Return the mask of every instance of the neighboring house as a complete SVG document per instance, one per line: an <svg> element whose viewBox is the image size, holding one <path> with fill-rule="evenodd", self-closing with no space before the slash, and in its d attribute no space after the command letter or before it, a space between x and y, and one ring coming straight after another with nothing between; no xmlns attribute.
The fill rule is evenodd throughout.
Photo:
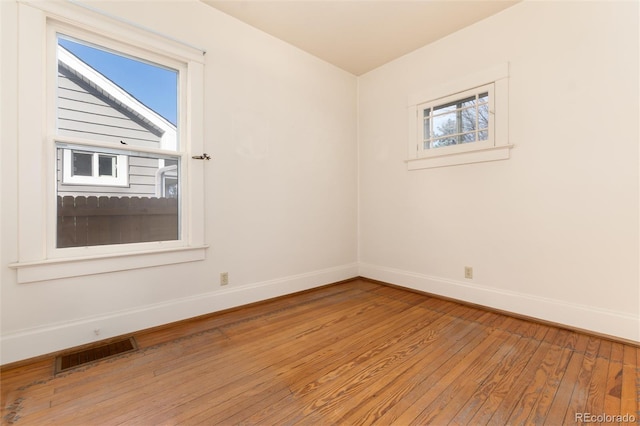
<svg viewBox="0 0 640 426"><path fill-rule="evenodd" d="M164 118L143 104L102 74L59 45L58 50L58 64L57 123L59 135L112 143L115 150L130 147L158 148L175 150L177 143L176 127ZM80 149L64 148L57 150L57 187L59 196L73 195L163 197L177 197L177 160L146 158L119 152L90 152Z"/></svg>

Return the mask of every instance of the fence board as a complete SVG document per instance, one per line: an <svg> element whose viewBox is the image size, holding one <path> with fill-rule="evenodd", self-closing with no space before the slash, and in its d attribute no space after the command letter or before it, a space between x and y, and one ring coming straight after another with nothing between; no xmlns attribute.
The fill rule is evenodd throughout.
<svg viewBox="0 0 640 426"><path fill-rule="evenodd" d="M57 242L57 248L159 241L178 240L178 208L177 199L173 198L120 197L72 196L58 197Z"/></svg>

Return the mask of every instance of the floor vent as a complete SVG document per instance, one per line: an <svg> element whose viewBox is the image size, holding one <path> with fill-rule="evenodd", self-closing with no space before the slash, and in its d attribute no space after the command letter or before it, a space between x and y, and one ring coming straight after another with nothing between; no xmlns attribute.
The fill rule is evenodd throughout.
<svg viewBox="0 0 640 426"><path fill-rule="evenodd" d="M131 337L126 339L115 341L98 346L59 356L56 359L55 373L57 374L79 366L91 363L96 361L137 350L137 346L135 338Z"/></svg>

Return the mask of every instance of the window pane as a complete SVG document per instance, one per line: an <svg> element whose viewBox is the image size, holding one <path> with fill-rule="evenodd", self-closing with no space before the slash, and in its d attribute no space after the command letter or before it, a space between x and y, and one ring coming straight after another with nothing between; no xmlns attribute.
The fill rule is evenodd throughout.
<svg viewBox="0 0 640 426"><path fill-rule="evenodd" d="M423 140L429 140L431 137L431 123L430 116L431 110L429 109L425 109L423 113L424 116L423 121Z"/></svg>
<svg viewBox="0 0 640 426"><path fill-rule="evenodd" d="M79 153L84 156L98 156L101 176L80 176L70 182L64 180L65 168L64 153L74 148L58 143L57 216L57 248L178 240L180 236L179 221L179 195L180 181L179 177L180 157L172 157L137 153L133 151L115 150L107 152L100 148L93 153ZM114 174L125 174L124 178L120 176L102 176L109 166ZM118 185L122 181L126 181L127 185ZM101 168L104 160L105 170Z"/></svg>
<svg viewBox="0 0 640 426"><path fill-rule="evenodd" d="M475 130L477 125L476 120L477 113L475 107L470 107L472 108L467 108L460 111L461 125L461 132L470 132Z"/></svg>
<svg viewBox="0 0 640 426"><path fill-rule="evenodd" d="M116 157L110 156L98 155L99 163L99 176L115 176L116 167L115 162L116 164Z"/></svg>
<svg viewBox="0 0 640 426"><path fill-rule="evenodd" d="M488 104L480 104L478 107L478 128L481 129L487 129L489 126L489 108Z"/></svg>
<svg viewBox="0 0 640 426"><path fill-rule="evenodd" d="M92 176L92 163L93 155L89 153L73 152L73 175L80 176Z"/></svg>
<svg viewBox="0 0 640 426"><path fill-rule="evenodd" d="M57 124L57 134L121 145L140 146L176 151L178 147L177 128L178 90L178 71L124 55L64 36L58 35Z"/></svg>
<svg viewBox="0 0 640 426"><path fill-rule="evenodd" d="M435 116L433 120L433 131L436 138L447 135L455 134L460 132L459 127L460 123L458 119L458 115L456 111L443 115Z"/></svg>
<svg viewBox="0 0 640 426"><path fill-rule="evenodd" d="M438 148L448 146L456 145L457 143L457 138L455 137L448 137L450 138L445 138L437 139L433 141L432 146L434 148Z"/></svg>
<svg viewBox="0 0 640 426"><path fill-rule="evenodd" d="M475 96L471 96L473 97L466 98L459 101L459 108L470 107L472 107L476 105L477 101Z"/></svg>
<svg viewBox="0 0 640 426"><path fill-rule="evenodd" d="M475 142L476 140L476 133L474 132L470 132L472 133L467 133L459 136L458 142L459 144Z"/></svg>
<svg viewBox="0 0 640 426"><path fill-rule="evenodd" d="M467 97L434 107L434 114L446 113L466 106L470 106L475 104L476 99L475 95L473 96Z"/></svg>
<svg viewBox="0 0 640 426"><path fill-rule="evenodd" d="M176 177L166 177L165 180L164 185L165 197L170 198L177 198L178 196L178 181Z"/></svg>
<svg viewBox="0 0 640 426"><path fill-rule="evenodd" d="M443 105L437 106L433 108L433 113L434 115L445 114L456 110L457 106L456 107L456 102L452 102L454 103L450 103Z"/></svg>

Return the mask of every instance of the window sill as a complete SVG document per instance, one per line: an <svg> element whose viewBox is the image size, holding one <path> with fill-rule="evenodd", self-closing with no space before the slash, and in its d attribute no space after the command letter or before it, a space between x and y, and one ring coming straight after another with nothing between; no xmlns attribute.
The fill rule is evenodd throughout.
<svg viewBox="0 0 640 426"><path fill-rule="evenodd" d="M443 167L466 164L485 162L509 159L510 155L510 149L515 145L502 145L468 151L458 152L406 160L408 171L416 170Z"/></svg>
<svg viewBox="0 0 640 426"><path fill-rule="evenodd" d="M51 259L32 262L15 263L8 265L17 271L17 283L26 283L91 275L105 273L182 263L204 260L207 245L193 247L185 247L151 251L122 253L96 256L59 259Z"/></svg>

